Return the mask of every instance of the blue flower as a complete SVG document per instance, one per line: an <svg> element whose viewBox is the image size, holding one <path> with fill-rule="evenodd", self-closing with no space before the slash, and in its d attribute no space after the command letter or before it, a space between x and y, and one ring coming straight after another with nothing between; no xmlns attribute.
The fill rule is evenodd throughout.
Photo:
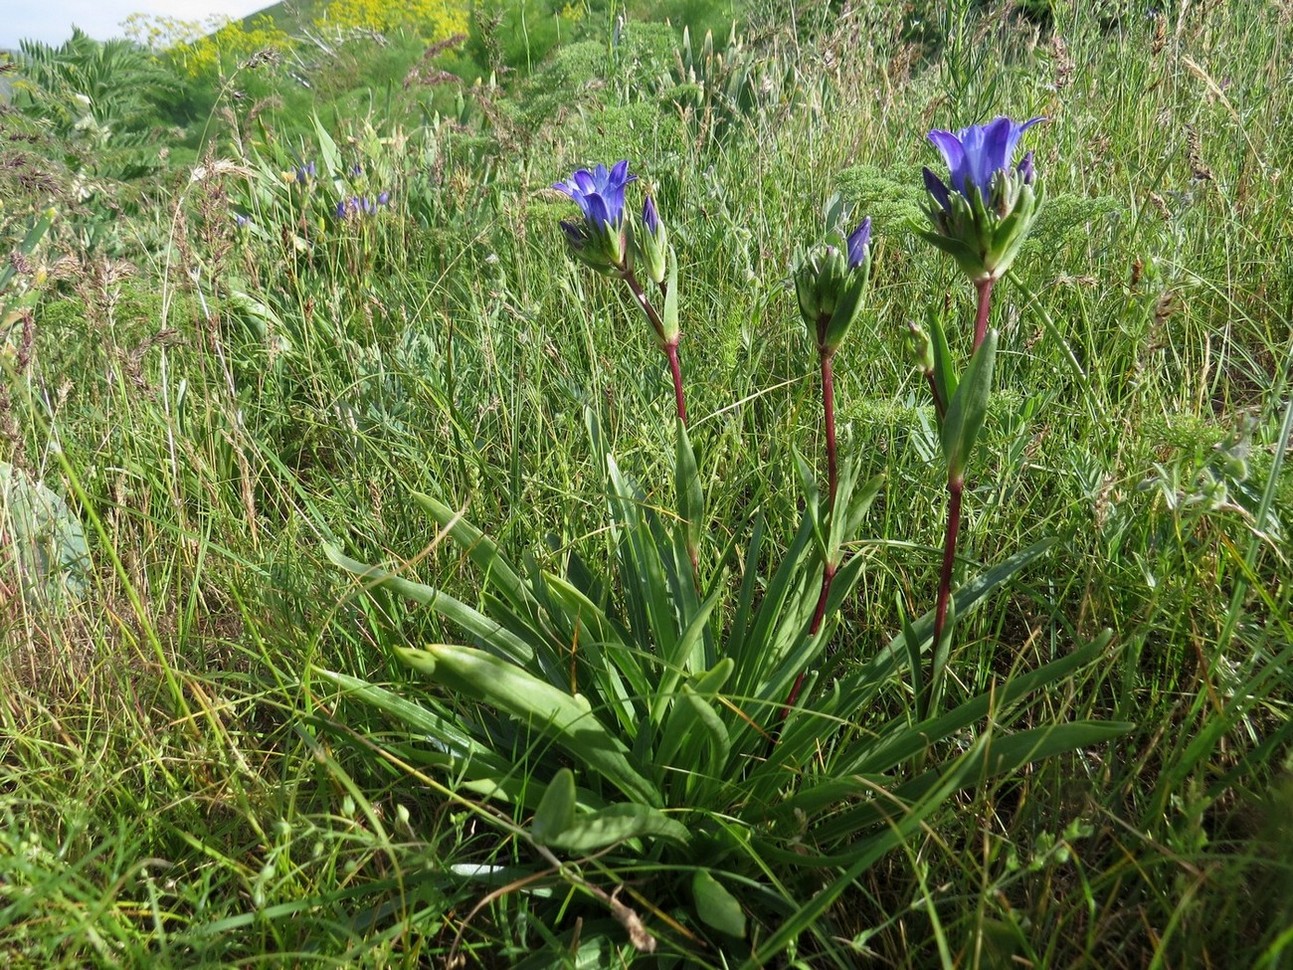
<svg viewBox="0 0 1293 970"><path fill-rule="evenodd" d="M931 131L927 137L939 151L948 165L950 176L947 186L928 168L924 169L925 186L945 210L950 206L949 188L971 201L971 191L976 190L986 205L991 193L992 181L997 172L1009 170L1014 153L1023 134L1031 127L1045 120L1041 116L1020 124L1002 115L985 125L968 127L954 133L942 130ZM1028 184L1032 182L1032 154L1028 153L1015 170Z"/></svg>
<svg viewBox="0 0 1293 970"><path fill-rule="evenodd" d="M316 175L316 163L312 161L299 166L295 170L295 181L300 184L305 184Z"/></svg>
<svg viewBox="0 0 1293 970"><path fill-rule="evenodd" d="M926 240L951 255L975 284L1000 278L1007 272L1024 241L1042 203L1044 195L1034 167L1034 157L1031 150L1015 165L1014 156L1024 132L1045 119L1039 117L1020 123L1003 116L981 126L971 126L954 133L936 129L927 136L947 163L949 174L947 184L927 167L923 171L924 184L931 200L926 209L933 229L921 233Z"/></svg>
<svg viewBox="0 0 1293 970"><path fill-rule="evenodd" d="M390 200L390 191L384 191L378 194L377 201L378 205L384 206L388 204Z"/></svg>
<svg viewBox="0 0 1293 970"><path fill-rule="evenodd" d="M628 173L628 160L621 160L609 169L600 163L593 170L577 169L567 181L555 183L553 188L566 194L578 205L583 217L582 223L571 220L562 221L561 226L573 253L591 266L604 272L628 272L627 232L624 207L625 187L637 177Z"/></svg>
<svg viewBox="0 0 1293 970"><path fill-rule="evenodd" d="M552 187L566 194L578 205L591 228L618 227L623 219L625 187L637 177L628 173L628 160L621 160L608 170L605 165L599 164L591 171L584 169L576 170L568 181L555 183Z"/></svg>

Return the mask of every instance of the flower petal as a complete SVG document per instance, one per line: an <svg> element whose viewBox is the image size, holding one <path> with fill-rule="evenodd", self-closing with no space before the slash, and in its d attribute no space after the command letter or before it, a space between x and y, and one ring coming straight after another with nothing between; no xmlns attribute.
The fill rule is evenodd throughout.
<svg viewBox="0 0 1293 970"><path fill-rule="evenodd" d="M954 171L964 163L964 150L960 139L951 132L942 130L933 130L928 135L928 139L939 150L950 170Z"/></svg>

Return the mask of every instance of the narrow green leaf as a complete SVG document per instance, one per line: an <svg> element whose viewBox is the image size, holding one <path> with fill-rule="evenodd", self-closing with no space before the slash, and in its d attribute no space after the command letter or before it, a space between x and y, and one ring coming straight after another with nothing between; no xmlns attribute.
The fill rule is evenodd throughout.
<svg viewBox="0 0 1293 970"><path fill-rule="evenodd" d="M447 529L449 537L464 551L481 572L486 581L497 585L514 609L524 611L532 598L525 584L503 557L496 543L452 508L431 496L412 490L413 500L438 523L441 529Z"/></svg>
<svg viewBox="0 0 1293 970"><path fill-rule="evenodd" d="M689 548L695 548L702 528L705 512L705 502L697 462L685 424L680 418L676 418L676 433L675 475L677 498L677 510L687 532Z"/></svg>
<svg viewBox="0 0 1293 970"><path fill-rule="evenodd" d="M804 513L811 525L813 537L823 561L829 557L826 538L821 519L822 513L821 509L822 503L814 471L802 456L795 449L794 457L801 484L801 490L804 500Z"/></svg>
<svg viewBox="0 0 1293 970"><path fill-rule="evenodd" d="M974 354L956 391L949 404L947 413L941 429L941 437L950 480L959 480L963 475L987 411L992 382L998 334L995 329L989 330L983 342Z"/></svg>
<svg viewBox="0 0 1293 970"><path fill-rule="evenodd" d="M959 380L951 353L942 319L936 314L930 314L928 322L935 367L934 374L935 382L939 389L943 402L950 402L957 391Z"/></svg>
<svg viewBox="0 0 1293 970"><path fill-rule="evenodd" d="M746 918L738 900L707 870L696 869L692 882L692 891L698 916L709 926L729 936L744 938L746 931Z"/></svg>
<svg viewBox="0 0 1293 970"><path fill-rule="evenodd" d="M907 652L912 689L912 695L918 702L923 695L923 666L921 644L910 621L901 590L895 590L895 605L902 631L901 636ZM920 712L918 711L916 720L920 720Z"/></svg>
<svg viewBox="0 0 1293 970"><path fill-rule="evenodd" d="M458 600L432 587L403 578L380 567L367 565L347 557L332 545L325 545L325 552L331 562L364 580L390 589L400 595L430 607L438 614L454 623L499 655L518 664L527 665L535 660L535 648L494 620L487 617Z"/></svg>

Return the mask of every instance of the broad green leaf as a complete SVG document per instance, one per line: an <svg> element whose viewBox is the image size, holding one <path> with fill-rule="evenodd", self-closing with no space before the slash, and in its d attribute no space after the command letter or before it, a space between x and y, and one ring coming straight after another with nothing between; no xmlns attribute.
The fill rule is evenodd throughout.
<svg viewBox="0 0 1293 970"><path fill-rule="evenodd" d="M413 737L436 747L436 751L418 750L407 752L408 757L444 770L454 776L460 786L483 796L514 804L532 805L542 795L542 788L527 780L515 764L466 732L455 718L441 715L388 690L363 680L317 667L311 667L316 674L334 683L352 696L385 713L408 730Z"/></svg>
<svg viewBox="0 0 1293 970"><path fill-rule="evenodd" d="M316 113L311 115L323 162L323 167L329 177L335 179L339 178L343 170L339 152L335 142Z"/></svg>
<svg viewBox="0 0 1293 970"><path fill-rule="evenodd" d="M656 809L640 803L619 803L589 814L576 815L572 823L548 842L550 846L572 852L589 853L629 839L653 837L684 845L691 839L687 827Z"/></svg>
<svg viewBox="0 0 1293 970"><path fill-rule="evenodd" d="M998 336L997 330L989 330L983 342L974 354L956 391L949 403L948 410L941 429L942 446L948 467L949 480L956 481L962 478L987 411L988 402L991 390Z"/></svg>
<svg viewBox="0 0 1293 970"><path fill-rule="evenodd" d="M745 938L747 920L738 900L707 870L696 869L692 881L692 891L697 913L703 922L722 933L739 938Z"/></svg>
<svg viewBox="0 0 1293 970"><path fill-rule="evenodd" d="M536 842L546 845L553 844L553 840L573 826L575 820L576 791L573 773L567 768L561 768L548 786L531 822L530 831Z"/></svg>
<svg viewBox="0 0 1293 970"><path fill-rule="evenodd" d="M674 779L691 791L698 777L720 778L730 753L730 738L722 719L708 701L684 683L676 697L661 735L662 739L656 761L665 782Z"/></svg>
<svg viewBox="0 0 1293 970"><path fill-rule="evenodd" d="M620 789L625 795L651 805L661 805L661 794L629 764L623 742L607 732L582 696L568 694L515 665L483 651L467 647L441 644L422 649L398 648L395 654L415 669L439 683L497 707L563 747L591 771Z"/></svg>

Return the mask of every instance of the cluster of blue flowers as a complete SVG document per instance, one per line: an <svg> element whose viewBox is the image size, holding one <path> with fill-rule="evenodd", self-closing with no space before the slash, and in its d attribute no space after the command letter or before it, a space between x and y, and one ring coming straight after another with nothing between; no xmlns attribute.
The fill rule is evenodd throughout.
<svg viewBox="0 0 1293 970"><path fill-rule="evenodd" d="M931 203L927 210L933 228L925 236L951 254L974 281L999 278L1009 267L1040 205L1040 187L1036 182L1032 151L1014 166L1013 157L1025 131L1044 120L1038 117L1022 123L1001 116L984 125L967 127L956 132L933 130L928 137L946 161L949 172L946 182L926 167L924 179ZM629 173L626 159L608 168L600 164L592 169L577 169L568 179L552 186L570 197L579 208L583 219L560 222L572 254L601 271L622 274L632 271L635 256L645 257L663 228L652 198L647 197L637 232L630 232L625 210L625 189L637 177ZM869 261L870 219L859 224L847 237L829 240L814 260L819 271L836 277L822 296L826 305L834 305L834 290L845 281L841 271L856 272ZM810 301L814 320L827 308L817 299ZM837 251L840 266L824 257Z"/></svg>
<svg viewBox="0 0 1293 970"><path fill-rule="evenodd" d="M335 211L336 218L343 221L364 216L372 216L377 214L381 207L387 206L391 200L389 191L383 191L374 198L370 196L350 196L338 202Z"/></svg>

